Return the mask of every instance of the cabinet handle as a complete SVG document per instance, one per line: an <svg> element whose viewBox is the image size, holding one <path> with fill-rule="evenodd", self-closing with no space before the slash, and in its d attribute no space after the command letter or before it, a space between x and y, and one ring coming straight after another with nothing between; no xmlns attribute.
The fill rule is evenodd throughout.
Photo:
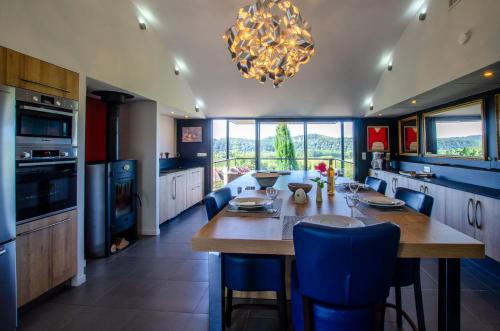
<svg viewBox="0 0 500 331"><path fill-rule="evenodd" d="M397 178L393 178L392 181L392 189L393 193L396 193L397 183L398 179L397 181Z"/></svg>
<svg viewBox="0 0 500 331"><path fill-rule="evenodd" d="M476 200L475 206L475 210L474 215L475 213L475 222L476 226L478 229L482 229L482 207L481 202L478 200ZM478 217L478 209L480 209L481 207L481 217ZM481 218L481 221L478 220L480 220Z"/></svg>
<svg viewBox="0 0 500 331"><path fill-rule="evenodd" d="M473 206L473 202L474 203L472 198L471 197L468 201L467 206L467 220L469 224L469 225L473 226L474 224L474 220L471 220L470 213L470 208L472 204Z"/></svg>
<svg viewBox="0 0 500 331"><path fill-rule="evenodd" d="M428 194L429 192L429 190L427 186L425 186L424 190L424 194Z"/></svg>
<svg viewBox="0 0 500 331"><path fill-rule="evenodd" d="M424 189L424 186L422 185L420 185L419 192L423 193Z"/></svg>
<svg viewBox="0 0 500 331"><path fill-rule="evenodd" d="M61 221L39 228L25 232L24 232L20 234L16 236L19 237L27 235L44 230L61 224L66 222L70 220L70 218L68 218Z"/></svg>
<svg viewBox="0 0 500 331"><path fill-rule="evenodd" d="M173 182L172 198L174 201L176 198L176 176L175 178L174 176L173 180L172 184Z"/></svg>
<svg viewBox="0 0 500 331"><path fill-rule="evenodd" d="M63 88L53 86L48 84L35 81L26 79L24 78L20 78L21 81L28 83L35 84L50 88L61 91L66 93L70 93L72 92L68 90Z"/></svg>

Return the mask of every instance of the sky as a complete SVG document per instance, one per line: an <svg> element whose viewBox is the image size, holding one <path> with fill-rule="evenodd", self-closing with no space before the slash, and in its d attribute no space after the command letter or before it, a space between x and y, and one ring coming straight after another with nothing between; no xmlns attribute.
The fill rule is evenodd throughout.
<svg viewBox="0 0 500 331"><path fill-rule="evenodd" d="M482 135L482 125L481 121L476 121L472 122L436 122L437 137L440 138L463 137L474 135Z"/></svg>
<svg viewBox="0 0 500 331"><path fill-rule="evenodd" d="M340 137L340 122L335 123L309 123L307 128L309 133L319 134L331 137ZM241 138L254 139L255 135L255 124L239 124L235 125L230 123L230 136L234 138ZM213 120L213 138L218 139L226 137L226 120ZM260 132L262 138L271 137L275 135L277 123L261 123ZM305 134L304 133L303 123L287 123L292 136L296 136ZM352 123L347 121L344 125L345 137L352 137Z"/></svg>

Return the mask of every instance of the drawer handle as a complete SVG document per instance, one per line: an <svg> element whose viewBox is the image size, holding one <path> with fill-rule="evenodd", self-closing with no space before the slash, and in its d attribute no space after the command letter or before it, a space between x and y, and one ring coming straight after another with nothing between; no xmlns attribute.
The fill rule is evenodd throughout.
<svg viewBox="0 0 500 331"><path fill-rule="evenodd" d="M40 85L46 87L57 90L67 93L71 93L72 92L68 90L63 88L53 86L48 84L35 81L26 79L24 78L20 78L20 80L25 82L28 83Z"/></svg>
<svg viewBox="0 0 500 331"><path fill-rule="evenodd" d="M470 214L470 208L472 204L473 206L473 200L471 197L468 201L467 206L467 220L469 224L469 225L473 226L474 225L474 221L471 219Z"/></svg>
<svg viewBox="0 0 500 331"><path fill-rule="evenodd" d="M17 235L17 237L21 237L27 235L44 230L58 225L66 222L70 220L70 218L69 218L62 220L52 224L39 228L25 232L21 233L22 234Z"/></svg>
<svg viewBox="0 0 500 331"><path fill-rule="evenodd" d="M482 217L482 206L480 201L478 200L477 199L475 206L475 220L476 226L478 229L482 229L482 221L483 220L479 221ZM478 209L481 209L481 217L478 217Z"/></svg>

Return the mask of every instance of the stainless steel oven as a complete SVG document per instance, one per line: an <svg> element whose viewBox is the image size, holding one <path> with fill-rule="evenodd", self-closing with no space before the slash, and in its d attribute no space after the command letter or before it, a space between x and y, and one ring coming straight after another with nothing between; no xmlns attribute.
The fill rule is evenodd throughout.
<svg viewBox="0 0 500 331"><path fill-rule="evenodd" d="M69 99L43 94L36 92L17 88L16 93L16 144L31 144L35 143L52 144L64 144L77 146L77 118L78 102Z"/></svg>

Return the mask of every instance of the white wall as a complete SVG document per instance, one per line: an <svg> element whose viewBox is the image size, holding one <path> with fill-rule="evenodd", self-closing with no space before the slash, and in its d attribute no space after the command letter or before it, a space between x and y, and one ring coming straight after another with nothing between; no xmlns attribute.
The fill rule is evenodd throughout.
<svg viewBox="0 0 500 331"><path fill-rule="evenodd" d="M384 72L376 88L373 99L374 105L374 112L379 111L470 73L500 60L500 0L462 0L453 10L448 11L448 1L440 0L427 0L428 6L427 17L425 21L419 21L417 17L409 24L393 51L393 70ZM460 45L457 40L460 34L471 30L471 39L464 45Z"/></svg>
<svg viewBox="0 0 500 331"><path fill-rule="evenodd" d="M157 135L158 143L158 149L159 153L169 152L171 157L176 154L176 130L175 119L169 116L162 114L160 114L158 118L158 137Z"/></svg>
<svg viewBox="0 0 500 331"><path fill-rule="evenodd" d="M120 140L119 153L121 159L134 159L138 160L138 191L142 199L142 207L139 207L138 214L138 233L142 235L159 235L158 189L158 177L159 171L157 139L157 119L158 115L156 102L150 101L140 101L125 104L120 111Z"/></svg>

